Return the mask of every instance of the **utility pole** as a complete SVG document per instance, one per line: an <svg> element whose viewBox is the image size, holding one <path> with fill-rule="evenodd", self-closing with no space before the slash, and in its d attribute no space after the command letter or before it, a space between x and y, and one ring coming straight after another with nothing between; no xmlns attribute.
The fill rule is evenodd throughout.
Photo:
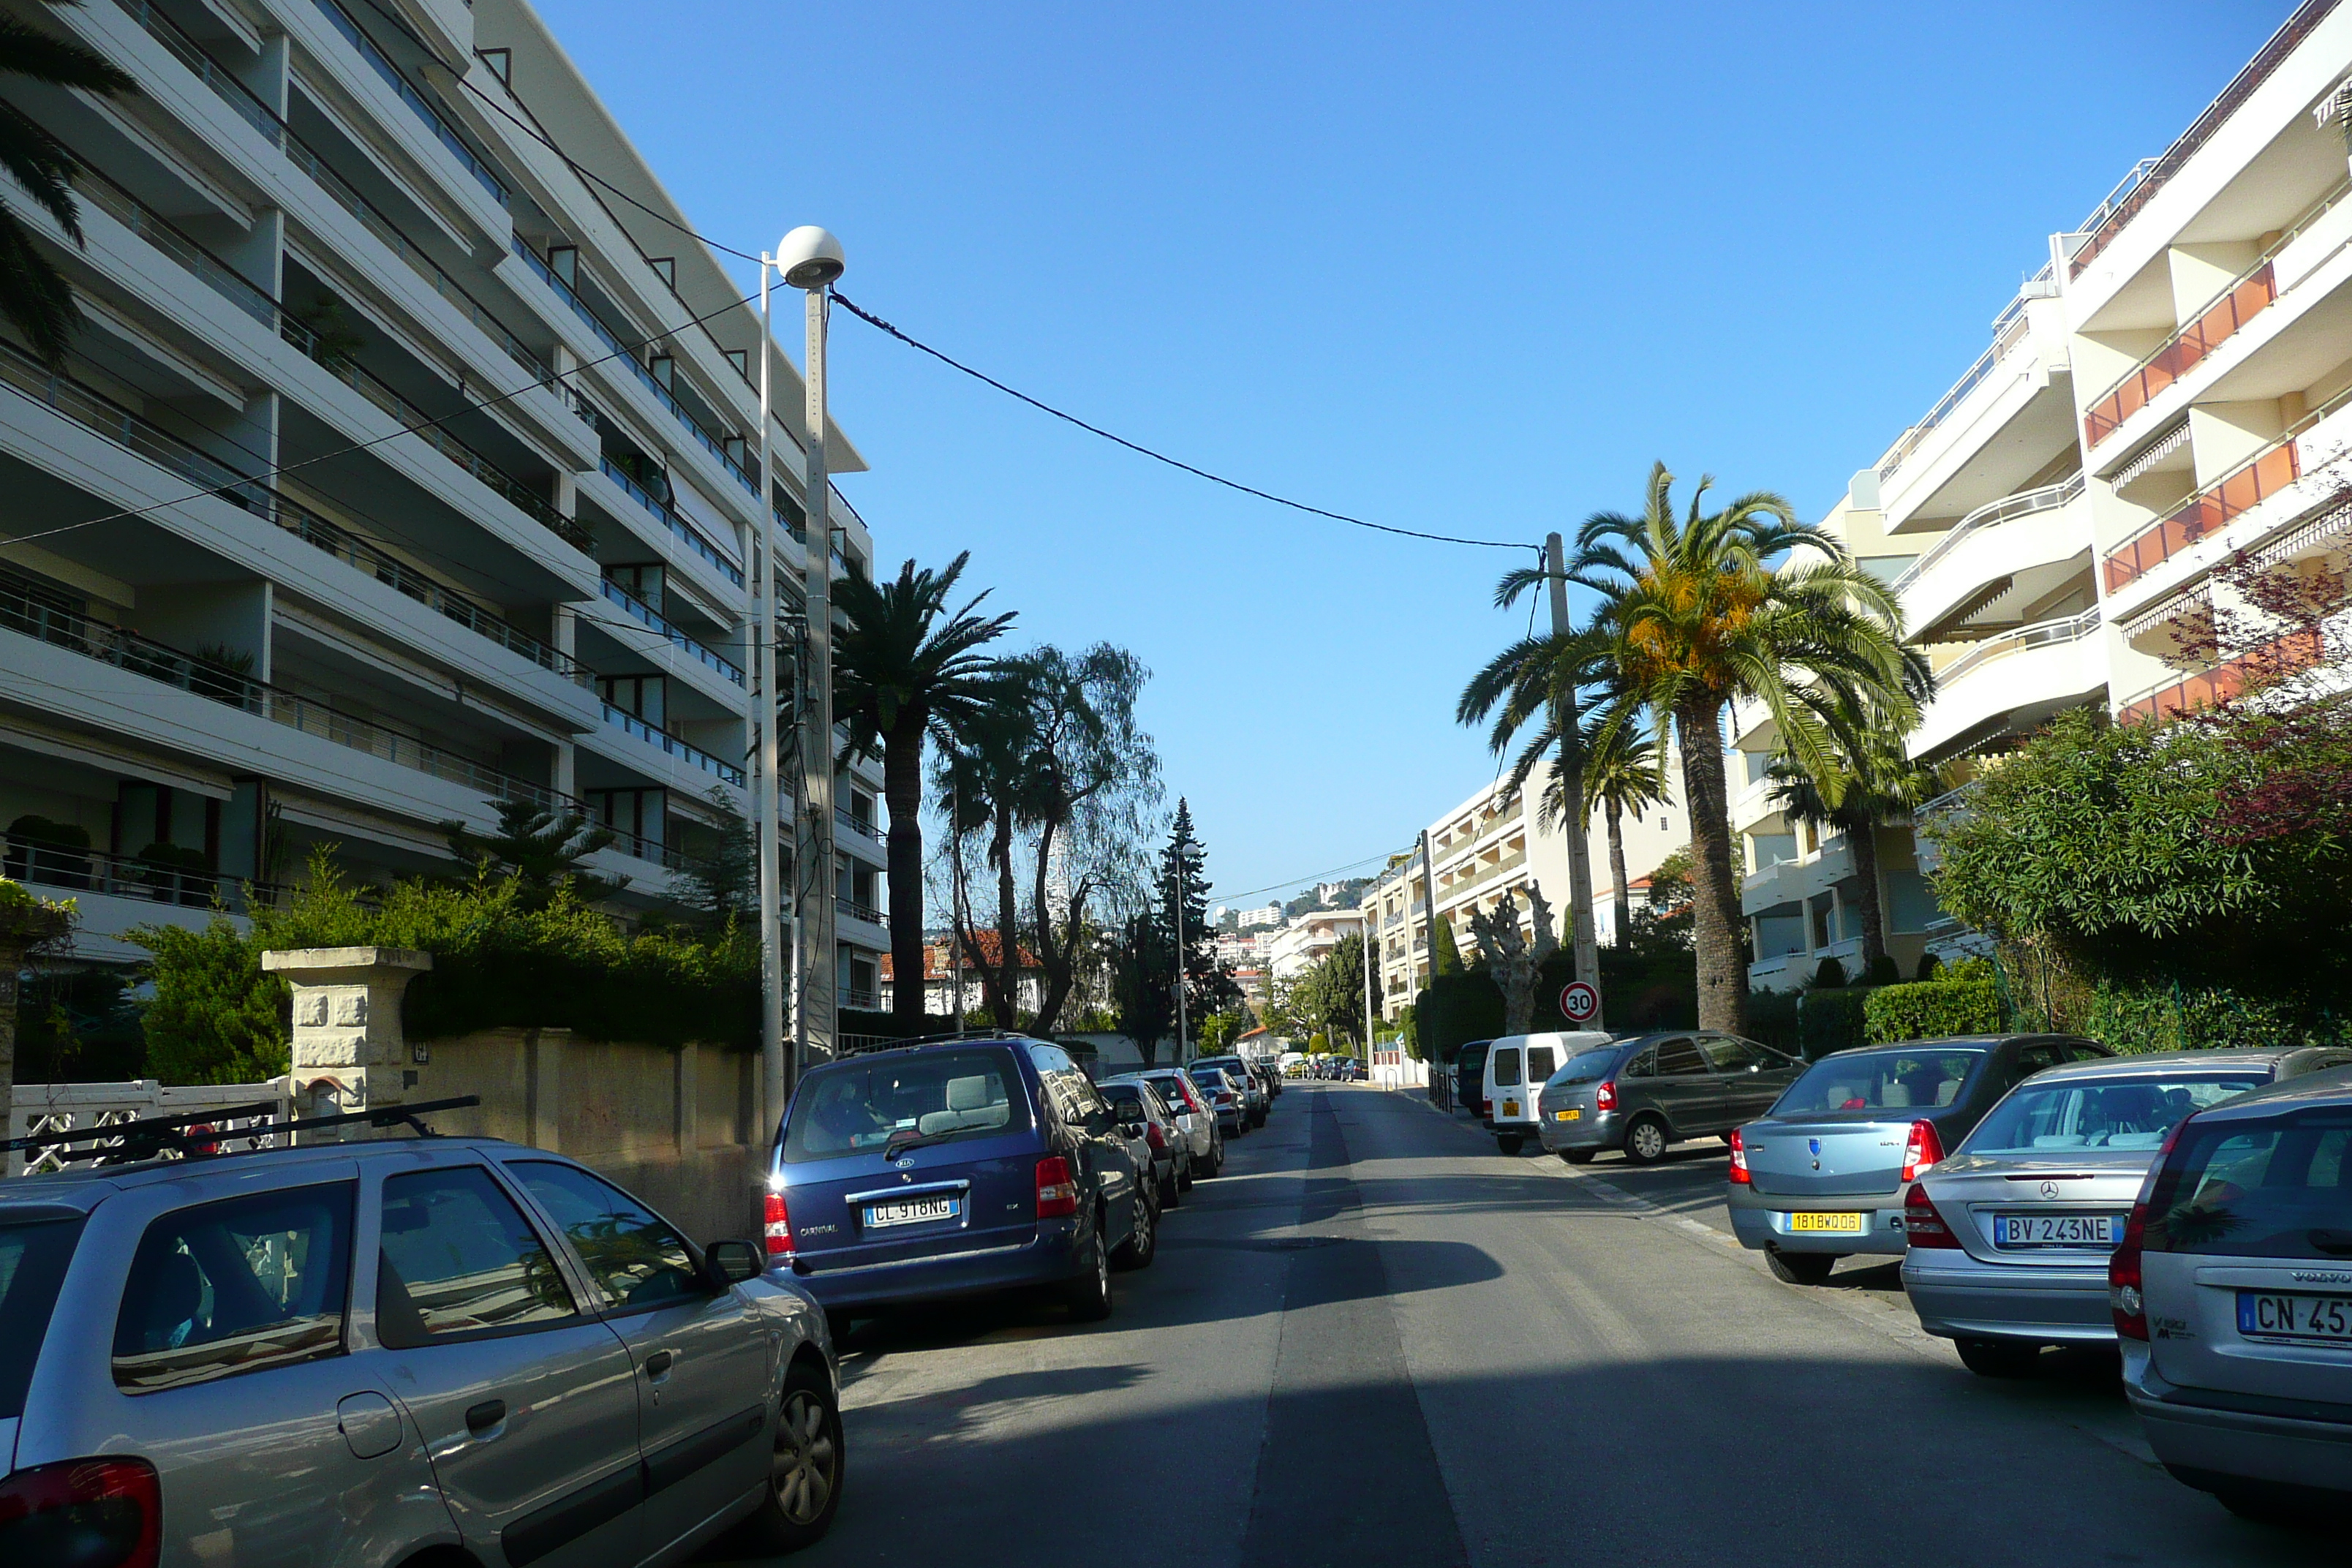
<svg viewBox="0 0 2352 1568"><path fill-rule="evenodd" d="M1185 881L1184 842L1179 841L1175 858L1176 884L1172 900L1176 939L1175 995L1179 1027L1179 1066L1187 1061L1188 1037L1186 994L1187 965L1183 920L1185 897L1183 885Z"/></svg>
<svg viewBox="0 0 2352 1568"><path fill-rule="evenodd" d="M1367 1070L1370 1068L1371 1045L1373 1022L1371 925L1370 917L1367 917L1360 931L1360 942L1362 960L1365 1060Z"/></svg>
<svg viewBox="0 0 2352 1568"><path fill-rule="evenodd" d="M1424 828L1419 835L1424 907L1428 922L1427 945L1431 982L1433 985L1437 973L1435 967L1435 936L1437 917L1433 884L1433 860L1428 830ZM1407 905L1408 955L1408 973L1412 966L1410 937L1410 900L1408 895ZM1445 1065L1448 1085L1446 1107L1452 1109L1450 1083L1452 1068L1450 1059Z"/></svg>
<svg viewBox="0 0 2352 1568"><path fill-rule="evenodd" d="M951 791L950 844L953 879L951 903L951 991L955 1016L953 1031L960 1033L964 1029L965 1009L961 938L965 918L963 869L961 859L960 784L959 780Z"/></svg>
<svg viewBox="0 0 2352 1568"><path fill-rule="evenodd" d="M1573 951L1576 976L1601 993L1593 911L1588 819L1583 795L1583 762L1579 706L1575 685L1571 682L1559 700L1561 740L1560 766L1569 828L1569 856ZM1570 629L1563 536L1554 531L1547 538L1546 557L1553 633L1564 637ZM1597 1007L1589 1027L1604 1028L1601 1009Z"/></svg>
<svg viewBox="0 0 2352 1568"><path fill-rule="evenodd" d="M782 945L782 893L778 847L781 811L778 730L785 710L778 689L776 556L772 500L757 512L751 534L754 620L753 694L748 708L752 733L754 779L751 804L755 837L761 988L761 1114L770 1125L782 1117L788 1083L784 1034L786 964ZM770 432L772 345L770 317L772 256L761 258L758 473L764 500L774 489ZM799 899L795 893L793 929L796 932Z"/></svg>

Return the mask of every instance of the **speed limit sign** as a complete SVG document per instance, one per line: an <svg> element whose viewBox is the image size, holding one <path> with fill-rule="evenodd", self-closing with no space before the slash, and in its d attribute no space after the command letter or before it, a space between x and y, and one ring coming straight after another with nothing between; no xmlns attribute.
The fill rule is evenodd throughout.
<svg viewBox="0 0 2352 1568"><path fill-rule="evenodd" d="M1583 1024L1597 1016L1600 1007L1600 999L1596 987L1579 980L1565 986L1559 996L1559 1005L1562 1016L1572 1024Z"/></svg>

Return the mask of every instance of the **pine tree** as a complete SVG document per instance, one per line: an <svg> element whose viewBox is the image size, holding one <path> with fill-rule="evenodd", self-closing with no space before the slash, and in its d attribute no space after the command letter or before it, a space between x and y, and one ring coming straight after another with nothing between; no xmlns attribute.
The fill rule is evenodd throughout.
<svg viewBox="0 0 2352 1568"><path fill-rule="evenodd" d="M583 904L612 897L628 885L629 878L604 878L581 868L588 857L616 841L613 829L596 825L574 809L543 807L527 801L504 799L491 802L499 820L499 831L486 837L474 835L462 822L452 820L439 824L453 855L487 875L513 877L520 883L528 908L544 907L565 887Z"/></svg>
<svg viewBox="0 0 2352 1568"><path fill-rule="evenodd" d="M1461 956L1450 920L1442 919L1435 922L1433 942L1431 972L1434 975L1456 975L1464 973L1466 967Z"/></svg>
<svg viewBox="0 0 2352 1568"><path fill-rule="evenodd" d="M1219 959L1208 915L1210 882L1205 874L1205 852L1195 837L1187 800L1181 798L1168 844L1162 851L1156 881L1156 914L1168 952L1181 951L1187 1019L1203 1020L1239 1003L1242 994L1229 965ZM1178 942L1176 911L1181 907L1181 942Z"/></svg>

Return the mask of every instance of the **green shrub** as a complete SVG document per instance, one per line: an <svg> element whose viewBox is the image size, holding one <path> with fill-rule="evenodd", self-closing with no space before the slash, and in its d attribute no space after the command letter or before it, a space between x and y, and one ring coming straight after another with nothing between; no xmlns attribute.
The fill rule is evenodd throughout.
<svg viewBox="0 0 2352 1568"><path fill-rule="evenodd" d="M1414 1006L1417 1029L1427 1059L1437 1064L1451 1063L1461 1045L1471 1040L1495 1037L1504 1031L1504 1006L1499 990L1486 973L1435 974L1428 986L1419 993Z"/></svg>
<svg viewBox="0 0 2352 1568"><path fill-rule="evenodd" d="M1943 964L1937 955L1932 952L1922 954L1914 976L1915 982L1925 983L1942 978Z"/></svg>
<svg viewBox="0 0 2352 1568"><path fill-rule="evenodd" d="M1829 990L1842 988L1847 984L1848 979L1844 967L1837 958L1833 956L1822 959L1809 984L1811 988L1817 990Z"/></svg>
<svg viewBox="0 0 2352 1568"><path fill-rule="evenodd" d="M2094 988L2083 1031L2122 1054L2189 1049L2345 1044L2350 1032L2326 1010L2312 1011L2301 997L2257 996L2216 987L2132 986L2105 981Z"/></svg>
<svg viewBox="0 0 2352 1568"><path fill-rule="evenodd" d="M285 1073L290 1065L290 995L284 982L259 970L260 942L222 917L199 931L167 925L142 927L129 934L151 954L147 965L155 991L143 1014L146 1073L167 1084L250 1083Z"/></svg>
<svg viewBox="0 0 2352 1568"><path fill-rule="evenodd" d="M1811 990L1801 994L1797 1004L1798 1038L1801 1053L1809 1059L1866 1043L1864 1012L1873 991L1863 987L1843 987L1836 989Z"/></svg>
<svg viewBox="0 0 2352 1568"><path fill-rule="evenodd" d="M2002 1023L1998 987L1989 980L1941 980L1885 986L1870 992L1864 1007L1868 1042L1884 1043L2000 1032Z"/></svg>
<svg viewBox="0 0 2352 1568"><path fill-rule="evenodd" d="M1762 1044L1790 1055L1803 1054L1799 1026L1799 1005L1801 992L1751 992L1746 1001L1748 1036Z"/></svg>

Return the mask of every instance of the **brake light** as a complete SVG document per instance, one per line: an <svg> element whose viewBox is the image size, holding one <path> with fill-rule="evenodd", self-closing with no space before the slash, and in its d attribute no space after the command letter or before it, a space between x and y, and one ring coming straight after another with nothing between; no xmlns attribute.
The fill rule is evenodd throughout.
<svg viewBox="0 0 2352 1568"><path fill-rule="evenodd" d="M2128 1216L2123 1238L2108 1259L2109 1299L2113 1326L2118 1337L2145 1342L2149 1340L2143 1289L2143 1254L2147 1208L2144 1201L2136 1202Z"/></svg>
<svg viewBox="0 0 2352 1568"><path fill-rule="evenodd" d="M1906 1242L1909 1247L1926 1248L1958 1248L1961 1244L1929 1197L1922 1183L1913 1182L1906 1197L1904 1225Z"/></svg>
<svg viewBox="0 0 2352 1568"><path fill-rule="evenodd" d="M1158 1123L1148 1123L1146 1130L1146 1140L1149 1146L1155 1151L1165 1150L1167 1143L1165 1136Z"/></svg>
<svg viewBox="0 0 2352 1568"><path fill-rule="evenodd" d="M1912 1124L1898 1180L1906 1183L1914 1181L1923 1170L1941 1161L1945 1155L1934 1123L1921 1119Z"/></svg>
<svg viewBox="0 0 2352 1568"><path fill-rule="evenodd" d="M769 1258L790 1257L795 1251L786 1198L781 1191L770 1190L764 1195L764 1223L765 1248Z"/></svg>
<svg viewBox="0 0 2352 1568"><path fill-rule="evenodd" d="M20 1471L0 1482L0 1561L26 1563L71 1563L94 1568L153 1568L160 1555L160 1487L155 1468L144 1460L116 1456L61 1461Z"/></svg>
<svg viewBox="0 0 2352 1568"><path fill-rule="evenodd" d="M1036 1212L1039 1218L1065 1217L1076 1215L1077 1205L1077 1188L1072 1177L1067 1161L1062 1156L1048 1156L1039 1161L1035 1168Z"/></svg>
<svg viewBox="0 0 2352 1568"><path fill-rule="evenodd" d="M1732 1184L1752 1184L1752 1178L1740 1131L1736 1129L1730 1133L1728 1180Z"/></svg>
<svg viewBox="0 0 2352 1568"><path fill-rule="evenodd" d="M1609 1111L1616 1110L1618 1106L1617 1093L1612 1080L1603 1080L1595 1090L1595 1103L1597 1110Z"/></svg>

